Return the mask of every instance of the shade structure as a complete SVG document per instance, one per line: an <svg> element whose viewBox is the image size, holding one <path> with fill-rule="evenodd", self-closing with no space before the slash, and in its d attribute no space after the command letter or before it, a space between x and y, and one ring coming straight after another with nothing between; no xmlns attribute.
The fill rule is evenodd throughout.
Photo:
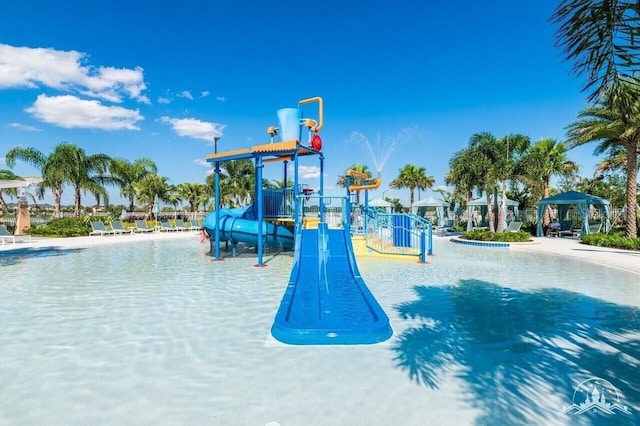
<svg viewBox="0 0 640 426"><path fill-rule="evenodd" d="M467 231L471 231L473 227L472 219L475 207L480 207L480 211L482 218L486 215L488 208L486 195L482 195L482 196L467 203L468 222L467 223ZM511 208L515 217L518 217L519 213L518 206L519 208L519 203L517 201L511 200L507 198L506 203L507 209ZM499 208L502 204L502 199L501 195L497 195L495 203ZM506 229L506 222L504 226Z"/></svg>
<svg viewBox="0 0 640 426"><path fill-rule="evenodd" d="M157 195L156 195L154 199L154 204L153 209L154 219L157 221L160 213L159 199Z"/></svg>
<svg viewBox="0 0 640 426"><path fill-rule="evenodd" d="M433 198L434 197L429 197L429 198L415 202L412 206L412 213L422 217L424 217L428 208L432 206L435 210L438 223L438 226L443 226L448 216L449 205L447 202Z"/></svg>
<svg viewBox="0 0 640 426"><path fill-rule="evenodd" d="M393 204L381 198L377 198L368 202L369 206L381 208L384 208L385 210L390 211L393 206Z"/></svg>
<svg viewBox="0 0 640 426"><path fill-rule="evenodd" d="M610 225L610 202L603 198L588 194L575 191L569 191L549 197L543 199L538 202L537 217L537 236L543 236L543 231L542 222L545 209L552 204L558 206L558 220L564 220L569 210L570 206L575 205L579 212L582 220L581 235L589 234L589 225L588 218L590 206L601 207L603 210L604 224L604 231L608 232Z"/></svg>

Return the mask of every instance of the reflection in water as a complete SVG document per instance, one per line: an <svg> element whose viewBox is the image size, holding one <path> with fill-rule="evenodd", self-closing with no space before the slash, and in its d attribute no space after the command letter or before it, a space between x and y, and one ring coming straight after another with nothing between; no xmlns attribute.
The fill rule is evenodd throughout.
<svg viewBox="0 0 640 426"><path fill-rule="evenodd" d="M419 299L395 307L401 318L410 321L411 326L397 338L395 362L416 382L436 389L452 370L463 380L467 391L464 398L483 412L478 424L529 424L532 417L540 417L546 422L567 421L588 424L640 424L640 310L610 303L565 290L553 289L525 292L475 280L463 280L458 286L435 287L420 286L414 287ZM556 402L559 398L569 405L577 384L590 377L601 377L612 383L621 393L632 414L608 415L596 412L579 415L559 414L563 407Z"/></svg>
<svg viewBox="0 0 640 426"><path fill-rule="evenodd" d="M64 248L53 246L49 246L45 247L35 247L23 248L15 250L0 251L0 266L6 266L16 264L28 258L40 257L59 256L80 252L85 249L77 248Z"/></svg>

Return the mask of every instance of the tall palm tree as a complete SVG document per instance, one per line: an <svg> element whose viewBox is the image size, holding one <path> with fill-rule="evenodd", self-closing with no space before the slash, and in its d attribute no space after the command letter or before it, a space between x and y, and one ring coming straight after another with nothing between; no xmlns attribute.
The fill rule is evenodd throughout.
<svg viewBox="0 0 640 426"><path fill-rule="evenodd" d="M631 110L614 100L602 102L595 106L586 108L578 114L578 120L570 125L568 129L568 143L570 147L574 147L593 142L599 142L609 148L616 146L624 148L624 167L627 181L626 188L626 205L627 209L625 231L627 237L637 237L637 226L638 156L640 152L640 102L636 100Z"/></svg>
<svg viewBox="0 0 640 426"><path fill-rule="evenodd" d="M445 176L445 182L449 185L454 185L453 199L463 200L468 203L473 200L473 193L476 189L480 190L484 184L484 174L482 171L489 166L484 164L484 157L479 156L475 149L470 146L455 153L449 162L449 170Z"/></svg>
<svg viewBox="0 0 640 426"><path fill-rule="evenodd" d="M145 213L147 217L150 217L154 209L156 196L160 200L170 203L172 200L172 193L175 189L170 185L168 183L168 178L159 176L155 174L148 174L138 182L134 182L133 187L136 192L136 201L141 205L145 206Z"/></svg>
<svg viewBox="0 0 640 426"><path fill-rule="evenodd" d="M414 201L414 193L415 189L424 190L432 188L435 183L435 180L433 176L426 176L426 167L420 167L410 164L408 164L400 169L398 177L393 180L389 183L389 188L396 189L402 189L406 188L410 190L410 204L409 208L411 211Z"/></svg>
<svg viewBox="0 0 640 426"><path fill-rule="evenodd" d="M568 160L567 156L568 146L554 139L548 138L543 138L530 147L524 154L521 161L521 173L518 177L527 185L534 199L539 200L550 196L550 181L552 176L562 176L567 178L575 174L579 168L575 162ZM550 221L549 211L547 209L543 221L544 225L548 225Z"/></svg>
<svg viewBox="0 0 640 426"><path fill-rule="evenodd" d="M594 102L615 100L625 112L637 101L639 91L638 82L635 78L640 60L640 51L637 41L640 31L640 2L633 0L561 0L550 19L559 26L556 35L556 46L561 47L566 59L573 61L573 72L579 76L586 76L585 90L591 90L589 100Z"/></svg>
<svg viewBox="0 0 640 426"><path fill-rule="evenodd" d="M56 146L51 154L47 155L34 148L28 147L27 148L17 147L10 150L5 156L6 164L12 169L15 165L17 160L21 160L39 169L43 181L36 186L36 193L41 200L44 196L44 192L48 189L52 190L54 205L54 217L61 217L61 202L65 181L60 162L62 161L60 152L63 148L61 144Z"/></svg>
<svg viewBox="0 0 640 426"><path fill-rule="evenodd" d="M234 206L246 205L255 197L255 169L252 160L248 159L234 160L224 161L220 163L220 199L221 207L225 205ZM209 195L215 196L214 174L209 174L206 179L206 185L210 190Z"/></svg>
<svg viewBox="0 0 640 426"><path fill-rule="evenodd" d="M7 205L2 194L6 194L12 197L17 197L18 192L16 188L4 189L0 188L0 214L7 209ZM0 170L0 180L16 180L21 178L10 170Z"/></svg>
<svg viewBox="0 0 640 426"><path fill-rule="evenodd" d="M74 191L74 216L79 217L81 209L81 193L83 190L99 194L108 202L108 196L101 182L107 180L106 172L111 161L111 157L105 154L100 154L86 155L85 150L72 143L66 142L62 142L56 148L53 155L55 160L45 166L45 173L61 173L64 181L72 186Z"/></svg>
<svg viewBox="0 0 640 426"><path fill-rule="evenodd" d="M208 188L205 184L201 183L181 183L176 186L176 192L179 198L187 200L189 204L191 212L195 212L200 204L205 204L209 198L209 193Z"/></svg>
<svg viewBox="0 0 640 426"><path fill-rule="evenodd" d="M115 184L120 187L120 195L127 198L129 201L128 211L132 211L136 208L134 204L136 193L134 183L139 181L148 175L157 173L157 165L151 160L147 158L142 158L138 159L133 162L122 158L114 158L109 165L109 172Z"/></svg>
<svg viewBox="0 0 640 426"><path fill-rule="evenodd" d="M221 187L223 184L226 188L226 191L230 194L233 205L236 206L247 205L255 197L255 169L253 163L250 159L243 159L239 160L225 161L221 163L222 173Z"/></svg>

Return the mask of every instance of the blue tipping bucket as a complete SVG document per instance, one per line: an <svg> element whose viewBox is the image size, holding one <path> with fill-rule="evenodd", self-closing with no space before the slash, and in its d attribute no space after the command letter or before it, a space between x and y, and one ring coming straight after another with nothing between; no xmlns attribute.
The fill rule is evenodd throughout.
<svg viewBox="0 0 640 426"><path fill-rule="evenodd" d="M300 127L301 115L300 110L296 108L282 108L277 111L278 119L279 119L281 140L286 141L294 140L299 141L300 139L301 125Z"/></svg>

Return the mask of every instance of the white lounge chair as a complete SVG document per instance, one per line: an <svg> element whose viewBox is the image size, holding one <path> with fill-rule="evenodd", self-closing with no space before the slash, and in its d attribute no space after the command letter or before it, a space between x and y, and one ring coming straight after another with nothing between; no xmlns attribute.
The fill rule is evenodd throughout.
<svg viewBox="0 0 640 426"><path fill-rule="evenodd" d="M91 224L92 230L89 235L98 235L102 236L107 235L115 235L115 231L106 229L105 225L103 222L99 221L92 221Z"/></svg>
<svg viewBox="0 0 640 426"><path fill-rule="evenodd" d="M112 221L111 222L111 227L115 234L131 234L135 231L134 230L133 228L126 228L121 220L114 220Z"/></svg>
<svg viewBox="0 0 640 426"><path fill-rule="evenodd" d="M177 229L175 226L171 225L169 221L167 220L161 220L160 223L159 231L177 231Z"/></svg>
<svg viewBox="0 0 640 426"><path fill-rule="evenodd" d="M31 235L27 234L19 235L14 235L10 233L4 224L0 224L0 240L3 246L6 241L10 241L15 244L17 239L22 240L28 240L29 243L32 242Z"/></svg>
<svg viewBox="0 0 640 426"><path fill-rule="evenodd" d="M134 232L146 233L147 232L151 232L155 231L151 228L149 228L145 220L135 220L136 228L134 228Z"/></svg>
<svg viewBox="0 0 640 426"><path fill-rule="evenodd" d="M200 224L198 220L194 219L190 219L192 220L189 220L189 230L194 230L198 231L202 229L202 225Z"/></svg>
<svg viewBox="0 0 640 426"><path fill-rule="evenodd" d="M521 228L522 224L522 222L520 221L511 221L505 230L507 232L519 232Z"/></svg>
<svg viewBox="0 0 640 426"><path fill-rule="evenodd" d="M180 219L175 219L175 229L179 231L185 231L189 229L187 225L185 224L184 220Z"/></svg>

